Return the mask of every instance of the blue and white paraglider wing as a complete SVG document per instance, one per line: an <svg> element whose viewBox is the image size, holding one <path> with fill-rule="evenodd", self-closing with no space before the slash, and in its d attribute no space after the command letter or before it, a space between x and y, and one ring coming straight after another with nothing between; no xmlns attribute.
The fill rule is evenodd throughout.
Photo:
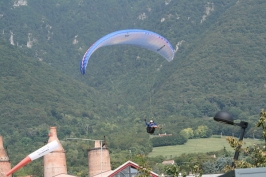
<svg viewBox="0 0 266 177"><path fill-rule="evenodd" d="M169 62L173 60L175 52L172 46L168 40L162 36L153 32L145 30L135 29L129 29L127 30L122 30L111 33L103 37L98 40L87 50L82 59L80 63L80 70L82 74L85 74L87 65L90 57L98 48L111 45L119 45L123 44L128 45L132 45L148 49L159 54L165 58Z"/></svg>

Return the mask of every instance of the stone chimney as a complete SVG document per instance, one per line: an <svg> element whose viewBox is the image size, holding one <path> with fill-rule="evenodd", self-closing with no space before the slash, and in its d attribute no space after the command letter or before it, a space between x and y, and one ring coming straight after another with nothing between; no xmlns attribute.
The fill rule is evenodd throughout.
<svg viewBox="0 0 266 177"><path fill-rule="evenodd" d="M89 176L94 176L102 173L108 171L112 170L111 169L110 157L108 148L102 144L100 140L96 140L95 143L95 148L88 150L88 168Z"/></svg>
<svg viewBox="0 0 266 177"><path fill-rule="evenodd" d="M11 170L11 164L8 156L3 145L3 139L1 135L0 137L0 177L6 177L6 173ZM10 177L11 177L11 175L7 176Z"/></svg>
<svg viewBox="0 0 266 177"><path fill-rule="evenodd" d="M66 158L65 151L62 146L57 136L57 134L56 127L50 127L50 129L48 143L54 140L57 140L59 147L54 151L44 156L44 177L52 177L61 174L67 174Z"/></svg>

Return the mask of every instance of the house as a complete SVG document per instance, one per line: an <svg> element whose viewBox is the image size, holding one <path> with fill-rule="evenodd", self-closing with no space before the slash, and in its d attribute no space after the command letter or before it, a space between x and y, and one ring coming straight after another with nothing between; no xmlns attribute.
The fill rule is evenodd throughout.
<svg viewBox="0 0 266 177"><path fill-rule="evenodd" d="M139 169L139 165L131 161L128 161L126 162L114 170L109 171L101 174L96 175L93 177L112 177L129 176L137 176L138 173L139 175L138 167ZM158 177L159 175L151 171L150 174L151 177Z"/></svg>
<svg viewBox="0 0 266 177"><path fill-rule="evenodd" d="M165 160L167 161L163 161L162 164L167 165L174 165L175 163L175 161L173 160Z"/></svg>
<svg viewBox="0 0 266 177"><path fill-rule="evenodd" d="M161 137L168 136L172 136L172 134L168 134L164 133L165 134L158 134L160 138Z"/></svg>
<svg viewBox="0 0 266 177"><path fill-rule="evenodd" d="M53 176L54 177L76 177L76 176L65 174L61 174Z"/></svg>

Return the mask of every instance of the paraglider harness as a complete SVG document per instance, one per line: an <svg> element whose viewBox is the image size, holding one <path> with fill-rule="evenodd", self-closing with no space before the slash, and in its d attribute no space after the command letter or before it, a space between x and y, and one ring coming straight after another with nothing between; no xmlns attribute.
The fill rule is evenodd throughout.
<svg viewBox="0 0 266 177"><path fill-rule="evenodd" d="M150 123L151 122L147 123L145 118L144 120L147 126L146 131L147 129L147 133L153 134L155 130L155 127L152 127ZM153 122L152 126L153 124L153 126L157 126L155 122Z"/></svg>
<svg viewBox="0 0 266 177"><path fill-rule="evenodd" d="M155 130L155 128L153 127L146 126L148 127L145 129L147 129L147 133L153 134Z"/></svg>

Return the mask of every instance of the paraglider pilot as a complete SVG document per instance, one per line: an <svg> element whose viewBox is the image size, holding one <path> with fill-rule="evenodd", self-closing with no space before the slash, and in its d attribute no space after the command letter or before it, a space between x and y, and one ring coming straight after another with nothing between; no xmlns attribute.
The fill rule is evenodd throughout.
<svg viewBox="0 0 266 177"><path fill-rule="evenodd" d="M150 122L146 122L146 119L144 119L147 127L147 133L153 134L155 130L155 128L157 128L162 129L158 126L157 125L153 120L150 120Z"/></svg>

